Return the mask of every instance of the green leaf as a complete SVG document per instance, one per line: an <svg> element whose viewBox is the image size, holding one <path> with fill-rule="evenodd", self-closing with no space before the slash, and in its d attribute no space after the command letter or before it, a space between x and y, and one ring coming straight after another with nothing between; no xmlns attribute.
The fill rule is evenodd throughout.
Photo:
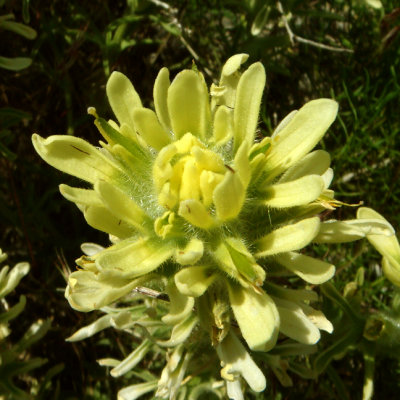
<svg viewBox="0 0 400 400"><path fill-rule="evenodd" d="M26 303L26 297L22 295L20 298L18 303L12 307L7 311L0 314L0 324L4 324L11 320L15 318L24 310Z"/></svg>
<svg viewBox="0 0 400 400"><path fill-rule="evenodd" d="M40 340L47 333L50 328L51 324L51 319L45 320L39 320L31 325L22 338L12 349L18 353L20 353L30 347L34 343Z"/></svg>
<svg viewBox="0 0 400 400"><path fill-rule="evenodd" d="M144 357L149 350L153 343L149 340L145 339L141 344L122 361L109 372L113 377L117 377L121 376L125 374L135 367Z"/></svg>
<svg viewBox="0 0 400 400"><path fill-rule="evenodd" d="M251 33L253 36L257 36L262 30L267 22L268 18L271 8L268 4L264 4L258 12L255 18L251 27Z"/></svg>
<svg viewBox="0 0 400 400"><path fill-rule="evenodd" d="M92 336L103 330L108 328L112 326L117 329L126 329L130 327L134 322L133 321L131 312L127 311L122 311L115 314L107 314L101 317L92 323L86 326L81 328L72 335L66 339L66 341L73 342L82 340Z"/></svg>
<svg viewBox="0 0 400 400"><path fill-rule="evenodd" d="M11 161L14 161L17 157L17 155L6 147L3 143L0 142L0 154L7 159Z"/></svg>
<svg viewBox="0 0 400 400"><path fill-rule="evenodd" d="M118 399L121 400L135 400L142 396L143 395L156 389L158 384L158 380L154 380L154 381L136 384L126 387L122 389L118 392Z"/></svg>
<svg viewBox="0 0 400 400"><path fill-rule="evenodd" d="M23 121L24 119L28 121L32 119L32 114L21 110L9 107L2 107L4 108L0 108L0 125L3 130L10 127L14 126Z"/></svg>
<svg viewBox="0 0 400 400"><path fill-rule="evenodd" d="M0 56L0 68L1 68L13 71L19 71L24 69L30 66L32 62L32 58L23 57L19 57L11 58Z"/></svg>
<svg viewBox="0 0 400 400"><path fill-rule="evenodd" d="M2 268L0 272L0 299L4 297L12 291L13 291L23 277L29 272L30 268L29 264L26 262L22 262L17 264L12 268L10 272L8 266Z"/></svg>
<svg viewBox="0 0 400 400"><path fill-rule="evenodd" d="M23 20L27 25L30 21L30 15L29 10L30 0L22 0L22 14Z"/></svg>
<svg viewBox="0 0 400 400"><path fill-rule="evenodd" d="M336 355L342 354L347 350L349 346L359 342L362 334L362 330L360 331L353 325L346 331L344 335L340 337L335 339L334 344L319 353L314 362L314 368L318 374L322 373L330 363Z"/></svg>
<svg viewBox="0 0 400 400"><path fill-rule="evenodd" d="M2 20L4 21L0 21L0 28L6 30L11 31L30 40L32 40L36 38L37 34L35 30L28 26L14 21L6 21Z"/></svg>
<svg viewBox="0 0 400 400"><path fill-rule="evenodd" d="M157 344L162 347L173 347L183 343L188 339L194 328L198 322L197 315L191 314L185 319L174 326L171 335L170 339L163 341L157 341Z"/></svg>
<svg viewBox="0 0 400 400"><path fill-rule="evenodd" d="M168 32L175 36L181 36L182 34L181 30L178 26L174 24L168 23L161 21L161 24L164 29Z"/></svg>

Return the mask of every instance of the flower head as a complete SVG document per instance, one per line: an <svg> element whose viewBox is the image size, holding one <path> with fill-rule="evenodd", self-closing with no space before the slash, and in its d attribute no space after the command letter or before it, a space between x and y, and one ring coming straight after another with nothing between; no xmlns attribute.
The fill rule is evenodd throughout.
<svg viewBox="0 0 400 400"><path fill-rule="evenodd" d="M332 331L332 326L322 313L311 307L309 303L317 300L317 294L311 290L288 288L287 276L294 275L311 284L321 284L333 276L335 269L331 264L298 252L311 242L346 241L365 236L365 230L357 220L341 226L335 221L321 222L318 215L323 211L340 205L329 186L333 176L329 154L322 150L312 151L337 116L337 103L329 99L314 100L288 115L279 125L272 136L259 139L256 132L260 105L266 78L262 63L254 63L241 74L241 65L249 58L244 53L230 58L223 67L220 80L208 90L202 74L194 70L183 70L170 82L168 69L163 68L157 76L154 87L154 110L144 107L129 78L115 71L107 82L107 95L117 121L107 121L99 117L93 108L89 109L103 138L98 148L75 136L52 136L46 139L33 135L33 143L40 156L51 165L87 182L90 188L76 188L61 184L60 189L63 196L77 205L90 225L110 235L112 246L77 259L78 270L70 275L66 295L72 307L85 312L100 308L121 298L139 285L163 284L170 300L169 312L162 320L173 327L169 346L179 345L189 337L195 326L200 326L207 331L223 365L222 376L229 382L228 391L236 392L240 374L255 391L264 390L265 379L245 350L232 327L232 320L236 320L242 336L252 350L267 351L275 345L279 332L302 343L313 344L320 339L320 330ZM380 229L389 229L382 222L374 221Z"/></svg>

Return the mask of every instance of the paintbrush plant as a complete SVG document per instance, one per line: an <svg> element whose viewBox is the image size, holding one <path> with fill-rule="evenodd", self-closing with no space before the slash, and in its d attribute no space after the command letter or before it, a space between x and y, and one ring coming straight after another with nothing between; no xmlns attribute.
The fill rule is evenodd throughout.
<svg viewBox="0 0 400 400"><path fill-rule="evenodd" d="M321 214L342 205L329 187L333 177L329 154L322 150L313 150L335 119L339 106L331 99L315 99L288 115L278 126L271 137L260 137L256 130L266 77L262 63L256 62L242 73L240 69L249 56L238 54L230 58L223 67L219 82L208 89L202 74L195 68L178 73L171 83L168 69L162 68L154 83L154 110L144 107L129 79L120 72L113 72L106 85L107 97L117 120L108 121L98 116L94 107L88 110L103 138L98 148L74 136L51 136L45 139L33 134L33 144L40 156L51 165L86 182L83 189L60 184L60 194L77 205L89 225L110 235L111 246L86 254L77 260L78 270L70 274L65 295L73 308L80 311L99 309L118 301L138 287L153 288L168 295L168 308L160 321L172 329L168 345L171 349L168 363L158 382L156 396L175 399L192 361L206 343L215 349L222 367L221 372L229 398L242 399L241 378L256 392L264 390L267 379L245 349L264 352L273 349L279 337L287 337L308 346L319 342L321 330L332 332L332 323L312 304L318 300L318 293L309 287L327 282L335 274L335 267L328 262L305 255L302 250L311 243L339 243L360 239L368 234L390 236L394 234L393 228L385 221L373 215L348 221L323 221Z"/></svg>

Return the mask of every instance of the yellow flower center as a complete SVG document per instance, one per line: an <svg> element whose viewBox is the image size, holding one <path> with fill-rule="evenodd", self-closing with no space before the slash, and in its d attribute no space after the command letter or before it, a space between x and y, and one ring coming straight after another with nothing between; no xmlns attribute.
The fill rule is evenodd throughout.
<svg viewBox="0 0 400 400"><path fill-rule="evenodd" d="M179 207L180 201L191 200L199 201L207 208L212 204L213 192L216 186L222 181L227 170L221 156L206 148L202 142L190 133L187 133L179 140L163 148L160 152L154 164L153 173L159 204L169 210Z"/></svg>

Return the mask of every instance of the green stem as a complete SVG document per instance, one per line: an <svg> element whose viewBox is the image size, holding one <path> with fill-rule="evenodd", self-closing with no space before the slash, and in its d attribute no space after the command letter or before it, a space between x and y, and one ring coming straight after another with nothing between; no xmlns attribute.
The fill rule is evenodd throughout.
<svg viewBox="0 0 400 400"><path fill-rule="evenodd" d="M368 400L372 399L373 393L373 381L375 365L375 359L373 355L369 352L365 352L364 355L364 375L363 396L363 400Z"/></svg>

